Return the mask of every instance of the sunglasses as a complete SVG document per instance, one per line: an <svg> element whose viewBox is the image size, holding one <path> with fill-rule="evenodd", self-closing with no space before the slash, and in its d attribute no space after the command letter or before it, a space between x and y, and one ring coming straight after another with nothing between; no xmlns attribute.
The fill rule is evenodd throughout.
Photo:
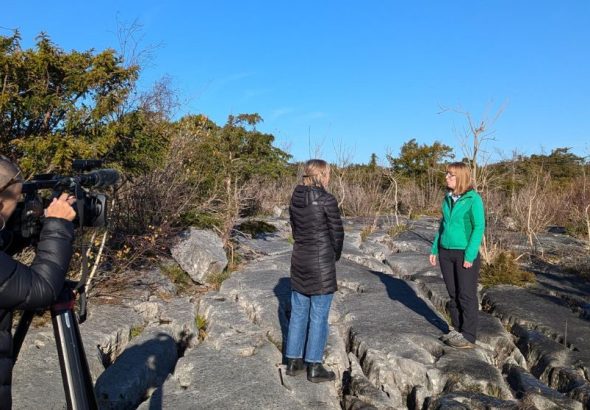
<svg viewBox="0 0 590 410"><path fill-rule="evenodd" d="M19 183L23 182L21 175L21 171L19 169L16 174L6 183L4 185L0 186L0 192L2 192L10 186ZM2 155L0 155L0 161L4 161L8 162L12 165L12 161L8 158Z"/></svg>

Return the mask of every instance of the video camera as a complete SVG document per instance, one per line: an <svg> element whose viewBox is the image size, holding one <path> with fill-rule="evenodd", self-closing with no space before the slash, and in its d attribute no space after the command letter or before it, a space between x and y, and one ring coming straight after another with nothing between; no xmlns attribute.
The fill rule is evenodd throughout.
<svg viewBox="0 0 590 410"><path fill-rule="evenodd" d="M13 239L21 243L34 244L38 241L44 219L44 209L48 206L52 199L64 192L69 192L77 198L74 207L78 213L74 222L74 226L99 227L107 226L107 205L108 199L105 194L91 192L86 188L101 188L115 185L119 179L119 173L112 169L94 169L102 166L102 160L73 160L72 167L75 175L69 176L64 176L53 174L45 174L37 175L31 180L23 183L22 192L25 200L19 202L15 211L7 223L7 231L12 233ZM48 197L40 196L38 190L52 189L52 194Z"/></svg>

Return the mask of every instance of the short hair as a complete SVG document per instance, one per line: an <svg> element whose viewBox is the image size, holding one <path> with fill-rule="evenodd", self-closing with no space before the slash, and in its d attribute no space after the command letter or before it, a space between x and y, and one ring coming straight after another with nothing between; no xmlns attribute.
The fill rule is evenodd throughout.
<svg viewBox="0 0 590 410"><path fill-rule="evenodd" d="M322 178L320 177L324 176L329 175L330 171L330 165L326 161L319 159L311 159L306 162L304 168L304 172L302 176L302 184L308 186L312 186L323 187Z"/></svg>
<svg viewBox="0 0 590 410"><path fill-rule="evenodd" d="M447 172L452 173L455 177L456 184L453 193L461 195L470 190L474 188L474 185L471 176L470 168L466 164L462 162L455 162L447 165Z"/></svg>
<svg viewBox="0 0 590 410"><path fill-rule="evenodd" d="M8 187L12 185L23 181L21 171L17 165L7 157L0 155L0 193L7 189Z"/></svg>

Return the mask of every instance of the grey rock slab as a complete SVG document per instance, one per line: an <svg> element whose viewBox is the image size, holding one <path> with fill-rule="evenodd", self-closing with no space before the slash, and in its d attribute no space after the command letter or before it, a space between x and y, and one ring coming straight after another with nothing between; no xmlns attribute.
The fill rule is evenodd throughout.
<svg viewBox="0 0 590 410"><path fill-rule="evenodd" d="M286 240L279 237L268 236L264 239L252 239L244 237L240 237L238 241L241 252L253 254L258 256L263 255L273 256L292 252L293 245Z"/></svg>
<svg viewBox="0 0 590 410"><path fill-rule="evenodd" d="M205 283L209 275L222 272L226 267L228 262L221 239L216 233L210 230L199 230L192 227L190 230L181 234L179 241L171 250L172 256L182 268L196 283Z"/></svg>
<svg viewBox="0 0 590 410"><path fill-rule="evenodd" d="M362 251L356 248L349 247L349 248L343 250L341 260L347 260L363 266L371 270L381 272L392 273L391 268L387 265ZM338 264L337 266L337 273L338 271Z"/></svg>
<svg viewBox="0 0 590 410"><path fill-rule="evenodd" d="M536 280L535 287L542 289L545 293L555 295L563 298L567 301L571 301L580 306L582 310L590 308L584 304L590 304L590 282L575 274L561 272L554 270L548 270L546 271L534 271Z"/></svg>
<svg viewBox="0 0 590 410"><path fill-rule="evenodd" d="M526 361L524 357L514 343L512 337L506 330L500 320L492 315L480 310L478 313L478 325L477 344L483 348L493 352L490 362L500 367L509 360L513 360L521 365L525 365ZM436 307L439 312L444 312L448 318L449 316L447 305L449 298L446 286L440 276L423 276L414 280L423 297L429 300Z"/></svg>
<svg viewBox="0 0 590 410"><path fill-rule="evenodd" d="M534 376L549 386L590 407L590 384L586 373L577 358L577 351L572 351L538 331L531 330L517 324L512 327L512 332L517 338L517 344L525 356L531 372Z"/></svg>
<svg viewBox="0 0 590 410"><path fill-rule="evenodd" d="M392 251L388 246L378 242L374 242L368 239L361 243L359 248L363 253L372 257L379 261L383 261Z"/></svg>
<svg viewBox="0 0 590 410"><path fill-rule="evenodd" d="M218 349L205 342L178 361L178 369L189 368L181 385L175 376L171 378L143 404L138 408L142 410L154 408L187 409L197 408L212 409L336 409L340 406L332 401L330 395L322 394L310 394L309 389L323 387L321 386L310 386L305 393L292 390L298 387L296 382L289 380L289 388L281 383L282 377L280 367L280 353L268 342L258 347L253 355L247 356L235 356L222 349ZM305 380L305 388L312 384Z"/></svg>
<svg viewBox="0 0 590 410"><path fill-rule="evenodd" d="M521 397L525 397L536 404L543 403L541 408L564 408L578 410L582 410L582 403L575 401L568 397L544 384L523 368L515 365L506 365L503 371L507 374L507 379L513 390L517 392Z"/></svg>
<svg viewBox="0 0 590 410"><path fill-rule="evenodd" d="M421 272L432 272L433 275L435 271L429 262L428 256L426 255L411 253L393 253L386 258L385 262L392 270L397 277L408 278Z"/></svg>
<svg viewBox="0 0 590 410"><path fill-rule="evenodd" d="M45 327L41 329L30 329L27 334L14 369L12 383L13 409L66 409L65 395L62 383L62 379L55 341L51 327Z"/></svg>
<svg viewBox="0 0 590 410"><path fill-rule="evenodd" d="M392 238L391 245L392 252L412 252L422 254L429 254L431 250L432 242L434 235L434 231L427 231L415 228L415 229L404 231Z"/></svg>
<svg viewBox="0 0 590 410"><path fill-rule="evenodd" d="M138 408L145 409L156 407L171 408L243 409L286 409L339 408L338 393L333 383L311 384L303 377L289 377L284 374L281 353L268 337L265 329L250 320L249 316L231 296L221 292L203 297L199 305L199 314L207 319L206 340L193 349L187 350L185 356L179 360L173 376L144 403Z"/></svg>
<svg viewBox="0 0 590 410"><path fill-rule="evenodd" d="M437 275L413 276L413 280L424 297L432 302L435 307L441 312L447 312L447 304L450 300L444 280L443 280L439 271Z"/></svg>
<svg viewBox="0 0 590 410"><path fill-rule="evenodd" d="M101 280L101 282L90 290L89 295L89 300L98 300L104 304L110 303L114 305L134 306L138 303L148 301L153 294L157 294L161 297L173 297L177 294L177 289L167 276L162 273L161 269L156 267L151 269L146 269L135 271L126 271L112 277L108 277ZM170 261L164 261L163 263L170 263Z"/></svg>
<svg viewBox="0 0 590 410"><path fill-rule="evenodd" d="M183 345L193 346L198 343L198 332L195 321L195 305L191 297L185 297L181 298L176 298L166 301L159 302L160 310L159 320L156 325L159 329L165 331L173 336L176 342Z"/></svg>
<svg viewBox="0 0 590 410"><path fill-rule="evenodd" d="M343 251L351 249L358 249L361 245L362 241L362 237L361 233L363 228L350 228L345 225L344 232L345 230L344 236Z"/></svg>
<svg viewBox="0 0 590 410"><path fill-rule="evenodd" d="M90 304L88 308L88 317L86 321L80 325L80 330L91 374L95 381L105 369L105 365L114 362L116 358L120 355L130 341L130 334L133 328L142 328L145 323L144 319L132 309L127 307L111 305Z"/></svg>
<svg viewBox="0 0 590 410"><path fill-rule="evenodd" d="M65 398L59 361L52 327L50 324L41 328L29 330L22 347L13 375L13 388L14 408L30 409L35 408L60 408L65 407ZM119 306L89 304L88 309L88 320L79 326L84 348L92 378L96 380L104 372L105 364L115 359L123 350L129 341L129 336L132 326L143 324L143 319L131 309Z"/></svg>
<svg viewBox="0 0 590 410"><path fill-rule="evenodd" d="M342 303L345 320L349 328L350 349L358 359L367 378L377 389L385 391L398 408L402 408L417 385L427 389L421 393L422 397L440 394L451 378L460 377L467 385L489 390L511 399L510 392L499 370L489 363L493 361L493 354L479 348L470 352L471 356L443 345L438 339L447 326L433 306L427 301L419 297L416 284L376 272L372 272L361 266L348 262L341 266L339 276L351 282L359 282L364 292L346 294ZM416 403L419 408L423 403Z"/></svg>
<svg viewBox="0 0 590 410"><path fill-rule="evenodd" d="M484 295L483 302L485 309L501 319L505 323L512 325L518 324L529 329L534 329L559 342L566 344L575 351L575 355L587 372L590 367L590 327L588 321L580 318L567 307L560 298L544 295L538 295L524 288L504 285L488 289Z"/></svg>
<svg viewBox="0 0 590 410"><path fill-rule="evenodd" d="M357 403L350 398L354 397L366 405L369 405L379 409L395 409L398 404L391 400L384 391L378 388L369 381L363 372L357 358L354 354L349 353L350 371L350 384L349 389L354 395L347 399L345 397L345 401L351 403ZM354 404L344 407L346 408L355 408Z"/></svg>
<svg viewBox="0 0 590 410"><path fill-rule="evenodd" d="M434 400L430 400L426 408L428 410L523 410L523 406L515 400L504 400L478 393L465 391L466 392L455 392L441 395Z"/></svg>
<svg viewBox="0 0 590 410"><path fill-rule="evenodd" d="M172 336L155 329L144 333L132 341L112 365L108 367L98 379L95 386L96 395L101 408L108 409L126 409L138 406L150 391L159 387L173 371L178 358L178 351L176 343Z"/></svg>

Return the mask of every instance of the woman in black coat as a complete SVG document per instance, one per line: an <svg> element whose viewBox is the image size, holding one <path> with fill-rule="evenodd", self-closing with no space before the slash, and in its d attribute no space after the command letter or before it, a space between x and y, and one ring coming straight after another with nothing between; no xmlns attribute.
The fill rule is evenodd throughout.
<svg viewBox="0 0 590 410"><path fill-rule="evenodd" d="M290 217L294 244L291 262L291 310L286 351L288 376L298 374L307 368L307 377L309 381L318 382L333 380L335 376L334 372L325 369L322 364L323 355L328 335L328 317L333 295L337 289L335 263L340 257L342 251L344 232L336 199L323 188L329 183L330 167L325 161L316 159L306 162L302 183L295 188L290 202Z"/></svg>
<svg viewBox="0 0 590 410"><path fill-rule="evenodd" d="M14 361L12 349L12 312L17 309L27 310L47 307L56 299L63 286L72 253L72 244L74 233L72 221L76 215L72 206L74 199L63 193L59 198L54 199L45 212L45 220L33 262L29 267L22 264L3 251L0 251L0 409L11 409L11 389L12 369ZM5 157L0 156L0 231L4 229L7 221L14 211L21 196L22 180L18 167Z"/></svg>

